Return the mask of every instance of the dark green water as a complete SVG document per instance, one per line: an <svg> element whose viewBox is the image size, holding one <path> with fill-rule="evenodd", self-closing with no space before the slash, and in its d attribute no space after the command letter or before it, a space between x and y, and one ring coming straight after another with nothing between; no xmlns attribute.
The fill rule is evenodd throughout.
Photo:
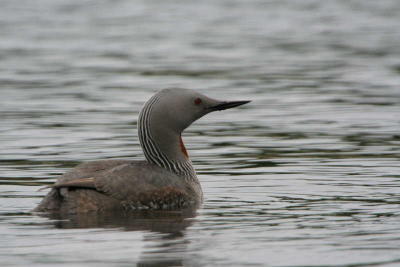
<svg viewBox="0 0 400 267"><path fill-rule="evenodd" d="M0 11L0 262L5 266L208 266L400 266L400 3L396 1L147 1L111 1L39 0L35 1L2 1ZM211 114L197 122L185 132L184 139L204 190L205 203L195 214L150 214L134 217L81 217L68 220L42 217L29 213L47 192L38 189L55 181L59 175L83 161L113 158L143 159L135 127L137 116L144 101L160 89L174 86L191 88L215 98L236 100L251 99L252 103L239 109Z"/></svg>

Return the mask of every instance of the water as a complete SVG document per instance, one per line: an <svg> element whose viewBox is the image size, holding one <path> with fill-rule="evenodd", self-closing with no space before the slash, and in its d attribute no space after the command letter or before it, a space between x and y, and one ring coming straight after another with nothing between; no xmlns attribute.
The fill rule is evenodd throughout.
<svg viewBox="0 0 400 267"><path fill-rule="evenodd" d="M400 5L398 1L143 1L113 1L40 0L36 1L2 1L0 12L0 184L0 261L3 266L133 266L363 266L400 266L400 44ZM47 192L38 189L55 181L59 175L81 162L109 158L143 159L136 132L137 115L143 103L157 90L172 86L192 88L215 98L239 100L252 99L252 103L237 109L208 115L186 131L184 139L204 189L205 203L195 214L144 214L131 217L82 217L65 220L37 216L30 212Z"/></svg>

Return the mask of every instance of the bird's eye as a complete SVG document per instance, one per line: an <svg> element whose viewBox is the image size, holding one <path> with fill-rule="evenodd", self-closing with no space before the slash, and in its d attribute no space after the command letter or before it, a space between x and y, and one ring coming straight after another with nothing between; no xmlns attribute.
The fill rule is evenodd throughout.
<svg viewBox="0 0 400 267"><path fill-rule="evenodd" d="M202 102L201 98L197 98L194 100L194 104L197 105L201 104Z"/></svg>

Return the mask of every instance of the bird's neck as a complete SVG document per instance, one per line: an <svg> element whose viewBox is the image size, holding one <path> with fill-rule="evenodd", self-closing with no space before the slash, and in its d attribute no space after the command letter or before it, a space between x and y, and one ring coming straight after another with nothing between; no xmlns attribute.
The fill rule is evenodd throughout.
<svg viewBox="0 0 400 267"><path fill-rule="evenodd" d="M145 156L148 161L159 166L175 173L181 176L190 177L195 176L195 172L181 137L180 135L176 135L165 132L158 134L150 131L148 135L140 138L143 151Z"/></svg>
<svg viewBox="0 0 400 267"><path fill-rule="evenodd" d="M146 105L139 116L138 125L138 133L142 149L147 160L152 163L186 178L195 178L196 174L183 142L181 134L167 127L161 123L155 123L151 115L146 113Z"/></svg>

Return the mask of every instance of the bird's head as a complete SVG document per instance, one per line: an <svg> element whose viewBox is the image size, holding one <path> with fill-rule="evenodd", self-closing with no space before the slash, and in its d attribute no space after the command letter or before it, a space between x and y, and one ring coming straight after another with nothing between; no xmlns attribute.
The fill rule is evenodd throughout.
<svg viewBox="0 0 400 267"><path fill-rule="evenodd" d="M208 113L232 108L248 103L249 101L222 101L210 98L196 91L187 89L175 88L170 88L159 91L152 99L150 99L146 105L151 105L151 116L155 123L163 124L167 127L175 131L180 133L195 121Z"/></svg>

